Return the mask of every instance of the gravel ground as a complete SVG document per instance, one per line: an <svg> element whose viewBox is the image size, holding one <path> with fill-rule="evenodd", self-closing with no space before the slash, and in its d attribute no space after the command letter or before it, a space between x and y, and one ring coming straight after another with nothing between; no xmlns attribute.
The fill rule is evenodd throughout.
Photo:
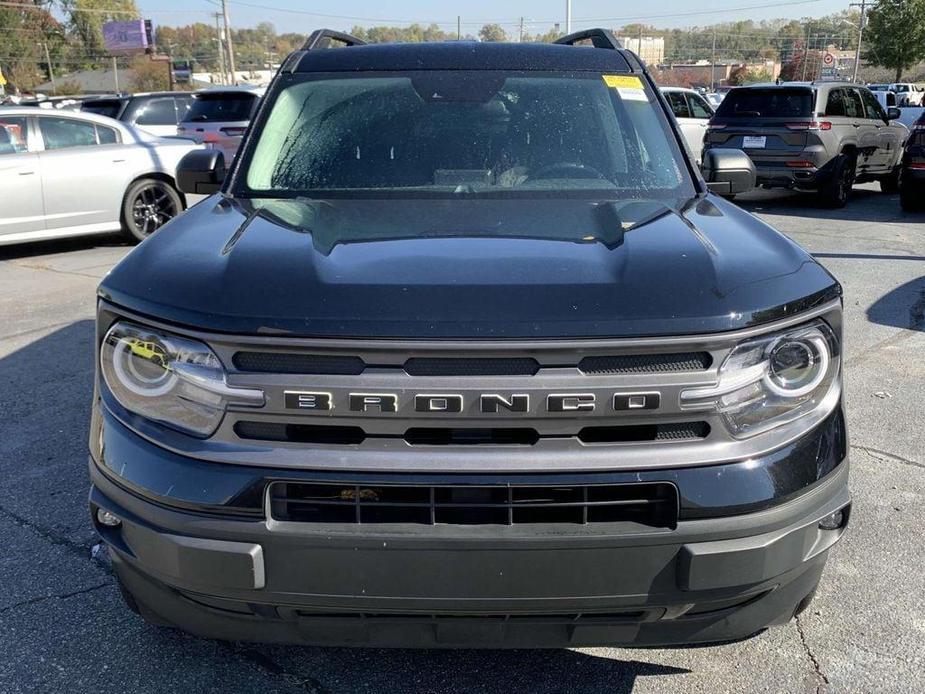
<svg viewBox="0 0 925 694"><path fill-rule="evenodd" d="M851 435L853 526L832 554L815 603L797 621L736 644L690 649L591 649L548 651L383 651L260 646L211 642L147 626L122 606L106 562L91 555L95 540L87 515L86 438L92 375L91 340L95 285L111 265L130 249L117 239L105 237L0 248L0 479L0 587L0 692L329 692L382 691L584 692L905 691L921 689L925 667L925 543L925 428L925 216L903 215L896 196L883 195L870 185L860 187L847 209L834 211L816 207L811 198L760 191L741 197L739 203L807 247L845 286L847 408Z"/></svg>

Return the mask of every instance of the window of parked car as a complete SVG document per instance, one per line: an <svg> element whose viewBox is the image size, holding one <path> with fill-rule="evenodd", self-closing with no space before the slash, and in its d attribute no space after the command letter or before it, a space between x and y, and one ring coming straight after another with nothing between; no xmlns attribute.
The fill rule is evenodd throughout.
<svg viewBox="0 0 925 694"><path fill-rule="evenodd" d="M865 89L858 90L862 98L867 111L867 117L873 119L886 120L887 116L886 112L872 93Z"/></svg>
<svg viewBox="0 0 925 694"><path fill-rule="evenodd" d="M666 94L669 103L676 118L691 118L690 109L684 94L680 92L667 92Z"/></svg>
<svg viewBox="0 0 925 694"><path fill-rule="evenodd" d="M74 119L41 116L38 120L39 127L44 143L45 150L53 150L102 144L111 144L119 142L118 133L113 129L90 122Z"/></svg>
<svg viewBox="0 0 925 694"><path fill-rule="evenodd" d="M691 113L693 118L702 119L708 119L712 117L713 111L705 100L697 94L687 94Z"/></svg>
<svg viewBox="0 0 925 694"><path fill-rule="evenodd" d="M14 154L28 151L28 139L27 117L4 116L0 116L0 155L5 154Z"/></svg>
<svg viewBox="0 0 925 694"><path fill-rule="evenodd" d="M824 115L836 117L842 116L843 117L847 115L846 110L846 103L847 98L846 91L842 89L834 89L829 93Z"/></svg>
<svg viewBox="0 0 925 694"><path fill-rule="evenodd" d="M862 99L858 90L856 89L848 89L843 90L845 94L845 102L846 116L852 118L863 118L865 117Z"/></svg>
<svg viewBox="0 0 925 694"><path fill-rule="evenodd" d="M734 89L728 94L719 107L716 115L720 117L807 117L813 115L814 95L812 89L799 87L772 87L768 88L746 88Z"/></svg>
<svg viewBox="0 0 925 694"><path fill-rule="evenodd" d="M189 96L179 96L175 97L175 101L177 113L178 122L182 122L186 117L192 105L193 98L190 94Z"/></svg>
<svg viewBox="0 0 925 694"><path fill-rule="evenodd" d="M183 120L190 122L234 122L249 121L254 110L259 97L255 94L246 92L222 92L218 93L206 93L195 96L188 112Z"/></svg>
<svg viewBox="0 0 925 694"><path fill-rule="evenodd" d="M319 194L406 194L446 196L487 195L501 198L579 194L667 201L683 200L695 190L682 169L683 157L656 105L655 98L637 78L579 74L559 76L498 71L453 71L408 72L398 75L371 73L321 78L309 77L280 90L248 164L242 165L250 195L261 193L268 197Z"/></svg>
<svg viewBox="0 0 925 694"><path fill-rule="evenodd" d="M84 111L113 118L118 118L123 108L124 100L118 99L96 99L85 101L81 107L81 111Z"/></svg>
<svg viewBox="0 0 925 694"><path fill-rule="evenodd" d="M170 97L149 100L135 120L135 124L139 126L145 126L176 125L178 121L174 99Z"/></svg>

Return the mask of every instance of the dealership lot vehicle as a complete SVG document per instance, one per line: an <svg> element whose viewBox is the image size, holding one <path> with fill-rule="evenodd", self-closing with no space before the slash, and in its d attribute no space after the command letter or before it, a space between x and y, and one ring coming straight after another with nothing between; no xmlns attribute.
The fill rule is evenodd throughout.
<svg viewBox="0 0 925 694"><path fill-rule="evenodd" d="M249 123L254 114L265 91L263 88L244 86L213 88L194 93L192 105L183 118L177 128L177 134L188 137L222 152L226 160L230 165Z"/></svg>
<svg viewBox="0 0 925 694"><path fill-rule="evenodd" d="M714 115L714 109L696 90L673 87L662 87L660 89L668 101L691 153L699 165L701 160L704 140L710 118Z"/></svg>
<svg viewBox="0 0 925 694"><path fill-rule="evenodd" d="M119 120L157 136L173 136L177 134L177 127L189 110L193 100L192 94L188 92L153 92L127 95L106 96L83 102L81 111L95 113Z"/></svg>
<svg viewBox="0 0 925 694"><path fill-rule="evenodd" d="M908 129L896 120L900 117L899 109L883 109L870 90L848 83L826 83L790 83L737 88L728 95L711 122L705 142L705 149L731 147L743 149L756 164L758 184L767 187L784 187L817 192L824 202L833 207L845 206L854 183L878 180L884 191L896 193L902 149L908 136Z"/></svg>
<svg viewBox="0 0 925 694"><path fill-rule="evenodd" d="M770 625L787 623L810 604L827 557L849 519L847 444L842 399L842 288L806 251L708 189L730 194L752 187L754 174L743 152L707 152L708 183L701 180L665 103L642 64L602 29L561 38L557 45L465 43L366 46L346 35L322 31L286 60L226 181L221 152L187 154L177 175L187 193L221 190L122 259L101 284L96 343L99 368L90 434L91 512L129 606L151 621L216 638L327 644L483 647L690 644L746 637ZM337 51L314 49L329 40L348 44Z"/></svg>
<svg viewBox="0 0 925 694"><path fill-rule="evenodd" d="M875 92L890 92L894 93L900 107L904 107L911 106L915 107L923 105L923 97L925 97L925 87L912 83L893 83L889 84L877 84L869 85L869 89Z"/></svg>
<svg viewBox="0 0 925 694"><path fill-rule="evenodd" d="M919 211L925 209L925 115L922 115L918 121L911 127L911 134L903 156L900 189L900 198L903 208L910 211Z"/></svg>
<svg viewBox="0 0 925 694"><path fill-rule="evenodd" d="M66 111L47 111L24 107L2 107L0 111L0 189L5 194L0 216L0 245L68 236L109 232L121 230L139 241L185 209L186 198L175 186L176 165L184 155L202 146L177 138L157 138L104 116Z"/></svg>

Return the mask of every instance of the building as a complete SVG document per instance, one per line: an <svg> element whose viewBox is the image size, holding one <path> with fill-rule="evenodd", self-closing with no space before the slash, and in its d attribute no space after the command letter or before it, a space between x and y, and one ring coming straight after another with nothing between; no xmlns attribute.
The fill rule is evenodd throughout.
<svg viewBox="0 0 925 694"><path fill-rule="evenodd" d="M663 37L645 36L616 36L623 47L632 51L638 55L647 65L657 65L663 62L665 57L665 42Z"/></svg>

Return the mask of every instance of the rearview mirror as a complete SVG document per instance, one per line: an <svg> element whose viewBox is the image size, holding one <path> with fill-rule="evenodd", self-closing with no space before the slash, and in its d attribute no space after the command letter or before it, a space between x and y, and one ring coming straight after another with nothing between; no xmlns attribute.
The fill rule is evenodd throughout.
<svg viewBox="0 0 925 694"><path fill-rule="evenodd" d="M757 174L754 164L746 153L738 149L716 148L705 150L701 169L709 190L721 195L733 195L749 191L755 187Z"/></svg>
<svg viewBox="0 0 925 694"><path fill-rule="evenodd" d="M899 108L895 107L889 107L887 110L887 121L897 120L901 117L901 113Z"/></svg>
<svg viewBox="0 0 925 694"><path fill-rule="evenodd" d="M225 164L223 152L212 149L200 149L189 152L180 160L177 170L177 183L180 190L185 193L199 195L211 195L219 190L225 178Z"/></svg>

